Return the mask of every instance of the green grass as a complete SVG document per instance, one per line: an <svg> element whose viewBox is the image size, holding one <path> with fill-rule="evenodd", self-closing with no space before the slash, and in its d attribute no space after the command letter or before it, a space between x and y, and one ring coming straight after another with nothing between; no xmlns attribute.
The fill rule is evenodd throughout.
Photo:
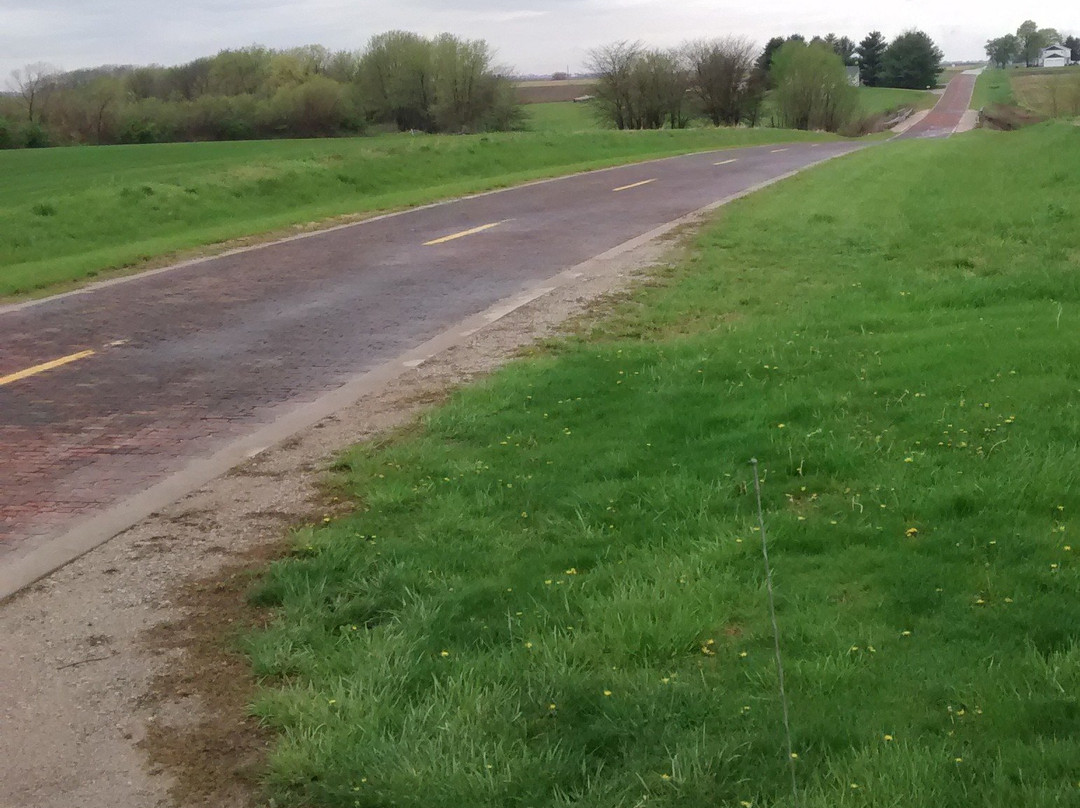
<svg viewBox="0 0 1080 808"><path fill-rule="evenodd" d="M933 93L926 91L871 87L859 87L859 101L864 115L883 115L907 107L918 110L932 108L940 98Z"/></svg>
<svg viewBox="0 0 1080 808"><path fill-rule="evenodd" d="M268 795L284 806L792 806L749 458L760 458L802 804L808 808L875 806L995 807L1080 805L1080 544L1080 388L1080 188L1066 180L1080 173L1080 129L1059 125L928 142L890 143L834 162L726 208L679 266L605 317L460 394L413 430L381 446L351 449L338 468L358 513L299 533L295 557L272 567L254 599L277 610L272 624L246 641L263 689L254 710L279 736L267 778Z"/></svg>
<svg viewBox="0 0 1080 808"><path fill-rule="evenodd" d="M601 129L598 122L594 105L586 103L555 102L528 105L524 107L527 128L531 131L542 132L581 132Z"/></svg>
<svg viewBox="0 0 1080 808"><path fill-rule="evenodd" d="M980 109L992 104L1010 105L1015 103L1013 95L1009 71L998 69L987 69L977 78L971 105L973 109Z"/></svg>
<svg viewBox="0 0 1080 808"><path fill-rule="evenodd" d="M0 152L0 174L4 179L4 192L0 199L0 297L56 287L188 249L346 215L405 207L559 174L696 151L776 142L829 139L823 135L771 130L708 130L669 132L551 132L469 136L422 136L398 135L350 139L91 147Z"/></svg>

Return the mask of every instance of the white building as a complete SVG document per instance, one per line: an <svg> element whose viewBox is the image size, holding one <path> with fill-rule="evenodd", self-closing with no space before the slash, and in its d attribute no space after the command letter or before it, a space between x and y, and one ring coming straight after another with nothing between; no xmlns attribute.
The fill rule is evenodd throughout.
<svg viewBox="0 0 1080 808"><path fill-rule="evenodd" d="M1060 44L1055 44L1041 50L1038 65L1040 67L1065 67L1071 63L1071 50Z"/></svg>

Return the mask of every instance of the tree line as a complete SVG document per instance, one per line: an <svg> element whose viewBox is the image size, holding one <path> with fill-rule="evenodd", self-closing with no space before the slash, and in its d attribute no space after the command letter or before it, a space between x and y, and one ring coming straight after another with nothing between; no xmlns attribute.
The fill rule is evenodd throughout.
<svg viewBox="0 0 1080 808"><path fill-rule="evenodd" d="M1053 28L1040 28L1033 20L1027 20L1015 32L987 41L985 48L988 57L995 66L1003 69L1022 62L1027 67L1037 66L1041 50L1052 45L1061 44L1070 50L1072 62L1080 61L1080 38L1073 36L1062 37L1058 30Z"/></svg>
<svg viewBox="0 0 1080 808"><path fill-rule="evenodd" d="M175 67L110 66L64 73L43 63L12 73L11 93L0 97L0 147L299 137L321 137L357 134L379 127L430 132L473 132L511 128L518 114L511 82L495 63L492 49L483 40L466 40L447 34L431 38L396 30L375 37L359 52L332 52L318 45L278 51L258 46L225 51Z"/></svg>
<svg viewBox="0 0 1080 808"><path fill-rule="evenodd" d="M674 49L652 49L640 42L619 42L591 50L587 68L598 77L595 103L601 119L619 129L682 128L701 116L715 125L759 125L767 115L769 123L782 127L841 131L858 116L858 97L847 69L857 66L861 85L921 89L936 86L943 55L928 34L911 29L889 42L876 30L859 42L832 34L808 40L801 35L772 38L761 51L748 39L733 37L694 41Z"/></svg>

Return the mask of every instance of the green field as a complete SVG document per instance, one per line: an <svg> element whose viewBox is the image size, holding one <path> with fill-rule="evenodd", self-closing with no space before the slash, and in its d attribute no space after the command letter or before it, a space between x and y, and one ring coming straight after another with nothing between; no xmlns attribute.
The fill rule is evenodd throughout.
<svg viewBox="0 0 1080 808"><path fill-rule="evenodd" d="M466 391L393 441L351 450L338 465L342 490L357 502L358 513L298 533L294 558L274 565L253 597L277 616L246 642L263 690L254 709L278 734L265 796L279 806L502 808L506 806L793 806L749 460L760 457L801 802L806 808L1067 806L1080 804L1080 544L1074 548L1080 503L1080 209L1078 129L1065 124L884 146L837 160L726 208L679 264L606 315Z"/></svg>
<svg viewBox="0 0 1080 808"><path fill-rule="evenodd" d="M971 106L974 109L981 109L992 104L1000 104L1009 105L1015 103L1010 79L1012 71L996 69L987 69L977 78Z"/></svg>
<svg viewBox="0 0 1080 808"><path fill-rule="evenodd" d="M859 94L860 105L865 115L875 115L893 112L905 107L919 110L932 108L940 98L933 93L927 91L872 87L859 87Z"/></svg>
<svg viewBox="0 0 1080 808"><path fill-rule="evenodd" d="M595 106L588 103L555 102L549 103L532 104L524 107L527 128L531 131L542 132L579 132L600 129Z"/></svg>
<svg viewBox="0 0 1080 808"><path fill-rule="evenodd" d="M570 132L564 131L467 136L412 136L408 134L349 139L176 144L0 151L0 176L4 177L0 208L0 297L60 288L110 270L135 267L194 248L258 234L277 233L336 217L400 208L555 175L688 152L780 142L831 139L828 135L761 129L700 129L672 132Z"/></svg>

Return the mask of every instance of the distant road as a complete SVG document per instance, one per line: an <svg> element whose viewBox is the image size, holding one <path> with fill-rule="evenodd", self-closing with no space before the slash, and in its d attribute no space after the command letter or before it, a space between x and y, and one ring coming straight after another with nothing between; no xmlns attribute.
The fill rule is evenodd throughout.
<svg viewBox="0 0 1080 808"><path fill-rule="evenodd" d="M952 79L936 105L925 118L896 139L930 138L948 136L954 133L961 125L970 109L975 85L979 70L963 72Z"/></svg>

